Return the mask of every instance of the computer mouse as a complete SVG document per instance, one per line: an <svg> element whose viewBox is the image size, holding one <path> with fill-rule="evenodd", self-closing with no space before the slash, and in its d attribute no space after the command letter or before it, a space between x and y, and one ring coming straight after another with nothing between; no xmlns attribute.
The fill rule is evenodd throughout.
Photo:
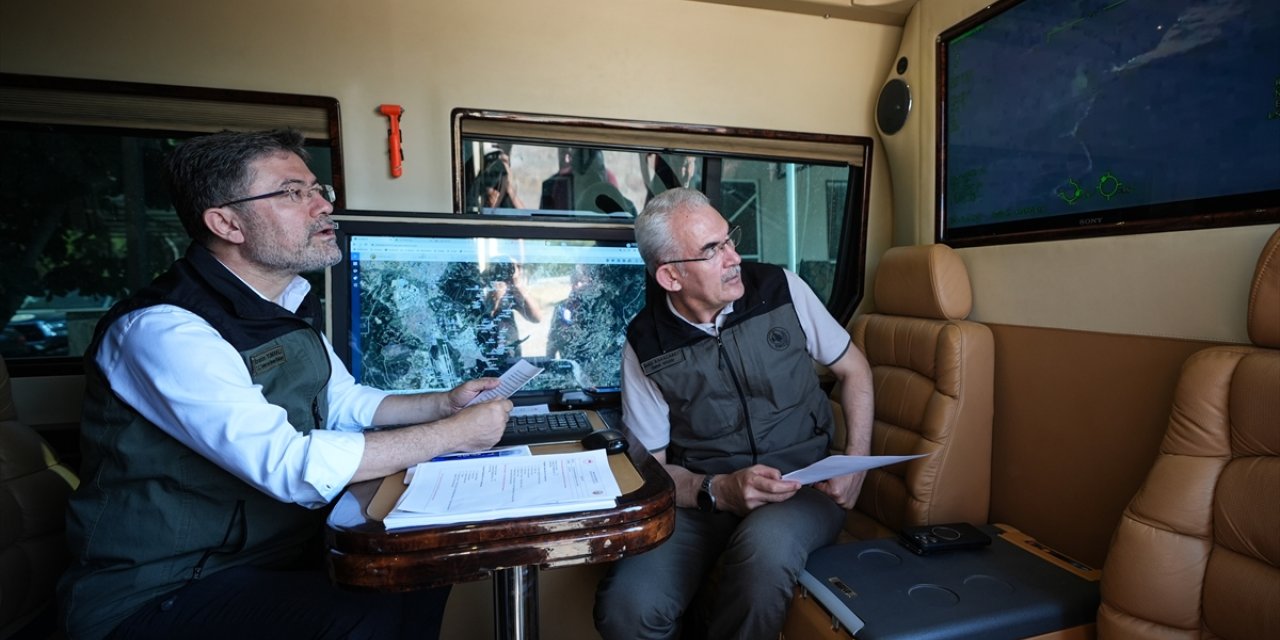
<svg viewBox="0 0 1280 640"><path fill-rule="evenodd" d="M595 431L587 435L582 439L581 444L586 450L603 449L610 455L625 452L628 448L628 442L625 437L621 432L614 429L604 429Z"/></svg>

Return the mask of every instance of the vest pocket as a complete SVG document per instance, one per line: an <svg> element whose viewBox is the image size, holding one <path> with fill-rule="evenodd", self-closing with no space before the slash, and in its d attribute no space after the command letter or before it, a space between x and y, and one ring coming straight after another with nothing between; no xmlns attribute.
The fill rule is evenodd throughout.
<svg viewBox="0 0 1280 640"><path fill-rule="evenodd" d="M193 569L189 582L193 582L200 579L206 564L213 555L227 555L237 553L243 550L247 536L247 521L245 515L245 500L237 500L222 540L218 546L206 549Z"/></svg>

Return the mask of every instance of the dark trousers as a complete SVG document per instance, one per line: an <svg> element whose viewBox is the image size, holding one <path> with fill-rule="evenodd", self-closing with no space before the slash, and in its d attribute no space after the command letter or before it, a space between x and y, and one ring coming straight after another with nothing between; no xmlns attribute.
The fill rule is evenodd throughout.
<svg viewBox="0 0 1280 640"><path fill-rule="evenodd" d="M598 588L594 612L595 626L603 638L669 640L680 637L704 637L716 640L777 639L799 574L804 569L809 553L835 541L846 513L824 493L806 486L787 501L762 506L743 518L724 512L709 514L686 508L676 509L675 529L671 537L655 549L621 559L611 566ZM700 600L706 604L704 615L686 619ZM704 592L707 574L718 571L714 588Z"/></svg>
<svg viewBox="0 0 1280 640"><path fill-rule="evenodd" d="M336 588L322 570L289 571L251 567L238 567L214 573L150 603L123 622L111 635L111 639L191 639L246 640L250 638L327 639L438 638L449 587L404 593L371 593L348 591Z"/></svg>

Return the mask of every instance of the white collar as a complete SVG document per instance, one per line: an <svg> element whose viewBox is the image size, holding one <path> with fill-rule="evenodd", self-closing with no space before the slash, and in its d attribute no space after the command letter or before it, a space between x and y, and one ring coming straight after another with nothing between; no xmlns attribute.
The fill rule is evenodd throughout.
<svg viewBox="0 0 1280 640"><path fill-rule="evenodd" d="M695 327L709 335L718 335L720 329L726 320L727 316L733 312L733 304L731 303L722 308L713 321L706 323L698 323L690 320L681 314L675 307L669 294L666 297L666 302L669 309L675 316L690 325Z"/></svg>
<svg viewBox="0 0 1280 640"><path fill-rule="evenodd" d="M283 290L278 298L273 300L268 298L241 277L223 262L218 260L225 268L261 298L277 304L291 312L296 313L306 295L310 291L311 285L307 280L299 275L295 275L293 279Z"/></svg>

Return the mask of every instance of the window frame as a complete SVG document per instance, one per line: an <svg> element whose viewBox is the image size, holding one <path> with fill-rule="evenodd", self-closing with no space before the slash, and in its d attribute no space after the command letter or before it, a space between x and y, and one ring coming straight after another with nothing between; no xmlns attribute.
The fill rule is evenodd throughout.
<svg viewBox="0 0 1280 640"><path fill-rule="evenodd" d="M661 122L566 116L457 107L451 114L453 212L463 212L465 194L464 139L480 137L551 146L599 146L630 151L691 155L695 154L726 155L750 159L781 161L813 161L842 164L861 179L861 191L849 193L846 203L844 232L840 238L828 308L841 324L847 324L864 296L870 202L870 185L874 140L869 137ZM858 219L851 219L855 208L862 213ZM705 191L713 192L716 186L703 184Z"/></svg>
<svg viewBox="0 0 1280 640"><path fill-rule="evenodd" d="M64 127L86 131L127 134L134 132L163 136L189 136L229 129L246 130L292 127L301 130L309 144L328 142L333 184L338 194L335 208L345 207L340 111L337 98L311 95L7 73L0 73L0 122L9 127ZM82 356L39 356L5 359L11 378L83 374Z"/></svg>

